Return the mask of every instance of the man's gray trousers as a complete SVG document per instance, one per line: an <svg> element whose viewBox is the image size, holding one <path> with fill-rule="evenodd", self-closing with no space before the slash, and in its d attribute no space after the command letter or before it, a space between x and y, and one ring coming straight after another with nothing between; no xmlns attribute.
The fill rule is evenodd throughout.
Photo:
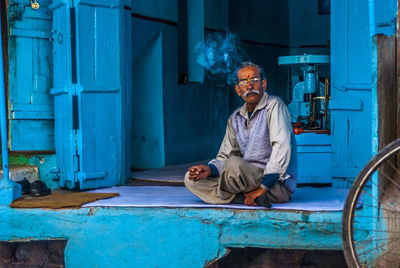
<svg viewBox="0 0 400 268"><path fill-rule="evenodd" d="M187 189L188 189L195 195L207 203L216 204L227 204L231 202L237 193L247 193L260 187L264 170L261 168L253 165L239 157L235 156L231 156L225 160L223 172L221 173L219 177L210 177L197 181L189 180L189 171L185 175L184 182ZM288 202L291 198L291 194L283 182L278 181L271 189L267 190L267 194L272 203L281 203Z"/></svg>

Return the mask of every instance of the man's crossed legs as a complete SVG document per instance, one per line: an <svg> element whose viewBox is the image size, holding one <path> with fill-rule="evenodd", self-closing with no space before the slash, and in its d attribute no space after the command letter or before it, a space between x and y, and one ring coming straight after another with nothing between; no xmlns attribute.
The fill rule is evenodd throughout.
<svg viewBox="0 0 400 268"><path fill-rule="evenodd" d="M260 188L262 177L263 179L263 169L253 165L237 156L231 156L224 162L224 169L219 177L209 177L196 181L189 179L189 172L186 173L184 180L185 186L195 195L207 203L216 204L228 204L232 202L237 203L237 200L242 200L246 197L240 198L242 194L249 193ZM272 203L284 203L290 201L291 197L291 193L282 182L277 181L271 189L267 190L265 194Z"/></svg>

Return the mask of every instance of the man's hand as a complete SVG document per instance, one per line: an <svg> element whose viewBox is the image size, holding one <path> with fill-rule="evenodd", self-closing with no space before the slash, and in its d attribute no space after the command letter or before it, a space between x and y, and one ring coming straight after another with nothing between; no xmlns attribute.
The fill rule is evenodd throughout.
<svg viewBox="0 0 400 268"><path fill-rule="evenodd" d="M206 178L211 175L211 168L205 165L199 165L197 166L193 166L189 168L189 179L196 181Z"/></svg>
<svg viewBox="0 0 400 268"><path fill-rule="evenodd" d="M251 206L256 206L258 205L255 201L256 198L266 193L267 190L263 188L259 187L259 188L250 192L244 194L245 197L244 204Z"/></svg>

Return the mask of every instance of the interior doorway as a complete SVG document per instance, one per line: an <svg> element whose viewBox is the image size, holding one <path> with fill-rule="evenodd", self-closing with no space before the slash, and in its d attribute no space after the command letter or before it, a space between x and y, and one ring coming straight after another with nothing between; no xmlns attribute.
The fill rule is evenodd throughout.
<svg viewBox="0 0 400 268"><path fill-rule="evenodd" d="M148 31L139 31L134 33L133 42L133 72L132 77L133 85L132 104L133 108L132 117L132 130L131 134L132 154L132 161L131 166L134 168L148 169L153 168L159 168L165 166L164 135L163 102L163 53L162 46L163 42L162 33L155 30L150 27Z"/></svg>

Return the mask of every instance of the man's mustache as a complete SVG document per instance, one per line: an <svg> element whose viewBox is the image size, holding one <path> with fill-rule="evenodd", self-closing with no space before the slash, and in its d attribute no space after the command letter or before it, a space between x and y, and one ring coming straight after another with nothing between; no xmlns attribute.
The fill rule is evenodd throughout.
<svg viewBox="0 0 400 268"><path fill-rule="evenodd" d="M245 98L250 94L260 94L260 91L253 89L248 91L243 95Z"/></svg>

